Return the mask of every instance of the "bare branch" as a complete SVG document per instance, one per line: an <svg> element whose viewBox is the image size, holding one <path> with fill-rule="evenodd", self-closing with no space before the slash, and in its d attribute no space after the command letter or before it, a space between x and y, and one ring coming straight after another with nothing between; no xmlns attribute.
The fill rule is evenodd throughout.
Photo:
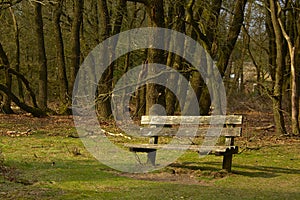
<svg viewBox="0 0 300 200"><path fill-rule="evenodd" d="M1 84L0 85L0 90L4 92L6 95L10 97L15 104L25 111L30 113L34 116L37 117L41 117L46 116L46 113L40 109L29 106L26 104L20 101L20 99L11 92L5 85Z"/></svg>
<svg viewBox="0 0 300 200"><path fill-rule="evenodd" d="M147 5L149 3L148 0L126 0L129 2L141 3Z"/></svg>

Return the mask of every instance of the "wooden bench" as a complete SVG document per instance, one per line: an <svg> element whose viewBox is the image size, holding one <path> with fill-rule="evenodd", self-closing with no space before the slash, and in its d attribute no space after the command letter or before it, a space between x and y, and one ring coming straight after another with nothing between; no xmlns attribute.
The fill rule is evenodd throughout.
<svg viewBox="0 0 300 200"><path fill-rule="evenodd" d="M214 154L218 156L223 156L223 164L222 168L230 172L231 170L233 153L234 154L238 153L238 146L234 145L235 138L241 136L242 130L241 126L242 124L242 115L228 115L224 116L142 116L141 125L148 125L140 131L141 137L149 137L149 144L124 144L132 152L142 152L147 153L148 160L147 163L155 165L156 154L158 149L177 150L189 150L196 151L203 154ZM218 143L211 146L205 146L204 143L200 144L196 144L193 140L190 144L181 144L170 145L162 144L161 141L165 141L167 138L171 139L175 137L178 138L191 138L194 140L201 138L207 140L211 138L217 139ZM180 127L180 132L178 136L178 127ZM211 125L212 122L215 125ZM157 131L158 127L160 131Z"/></svg>

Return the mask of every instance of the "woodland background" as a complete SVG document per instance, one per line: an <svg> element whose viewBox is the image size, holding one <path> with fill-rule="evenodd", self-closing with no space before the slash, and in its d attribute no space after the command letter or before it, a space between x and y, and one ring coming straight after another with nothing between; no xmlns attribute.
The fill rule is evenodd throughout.
<svg viewBox="0 0 300 200"><path fill-rule="evenodd" d="M15 113L14 106L18 106L23 110L39 117L51 114L70 114L70 110L73 84L79 68L84 59L93 48L106 39L123 31L141 27L162 27L179 31L198 41L212 57L220 71L225 83L229 102L241 103L248 98L258 97L269 103L265 104L272 110L277 135L288 134L299 134L300 52L300 0L294 0L174 0L99 0L95 1L79 0L0 0L0 70L1 112L8 114ZM118 79L131 68L146 63L159 63L168 65L183 74L189 81L198 97L201 114L209 114L211 104L208 91L199 73L188 63L178 55L154 49L145 49L138 51L131 52L120 58L108 68L99 82L96 102L99 117L108 118L112 115L110 104L110 93ZM172 115L178 111L175 95L163 87L155 85L148 84L136 90L136 95L132 100L132 115L137 118L148 113L151 105L158 103L166 107L167 114ZM178 41L178 46L182 48L182 41Z"/></svg>

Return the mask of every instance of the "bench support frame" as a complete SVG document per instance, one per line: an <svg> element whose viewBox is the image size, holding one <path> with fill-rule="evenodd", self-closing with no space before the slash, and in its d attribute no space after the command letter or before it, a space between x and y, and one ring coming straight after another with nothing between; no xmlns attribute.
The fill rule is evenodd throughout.
<svg viewBox="0 0 300 200"><path fill-rule="evenodd" d="M230 131L222 133L225 138L224 146L221 146L221 150L217 145L214 151L209 153L213 153L217 156L223 156L222 169L228 171L226 172L231 172L233 155L238 153L238 147L234 145L235 137L241 136L241 127L240 127L234 131L234 127L235 129L237 124L241 126L242 122L242 116L236 116L230 115L232 116L228 116L229 120L224 128ZM149 137L149 146L133 144L128 144L129 150L133 152L142 152L147 153L147 164L154 166L156 165L156 157L157 149L162 148L158 143L158 138L167 135L153 135ZM163 126L160 122L156 123L148 119L149 116L145 116L145 123L142 119L142 124L147 125L151 127ZM178 116L168 116L164 118L170 121L166 124L176 124L174 121L178 120ZM202 125L208 124L210 117L204 116L198 116L199 120L206 119L202 123ZM198 151L195 145L194 148L190 148L190 150ZM158 115L158 119L160 119L159 117Z"/></svg>

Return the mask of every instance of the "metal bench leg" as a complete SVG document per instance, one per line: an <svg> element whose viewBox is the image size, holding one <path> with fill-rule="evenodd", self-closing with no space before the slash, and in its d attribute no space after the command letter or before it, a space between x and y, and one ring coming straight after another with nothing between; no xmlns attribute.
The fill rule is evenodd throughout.
<svg viewBox="0 0 300 200"><path fill-rule="evenodd" d="M151 151L153 152L149 152L147 155L148 159L147 158L147 163L152 165L155 166L156 152L157 151Z"/></svg>
<svg viewBox="0 0 300 200"><path fill-rule="evenodd" d="M233 155L231 154L225 154L223 157L223 164L222 169L225 169L227 172L231 172L232 163L232 159Z"/></svg>

